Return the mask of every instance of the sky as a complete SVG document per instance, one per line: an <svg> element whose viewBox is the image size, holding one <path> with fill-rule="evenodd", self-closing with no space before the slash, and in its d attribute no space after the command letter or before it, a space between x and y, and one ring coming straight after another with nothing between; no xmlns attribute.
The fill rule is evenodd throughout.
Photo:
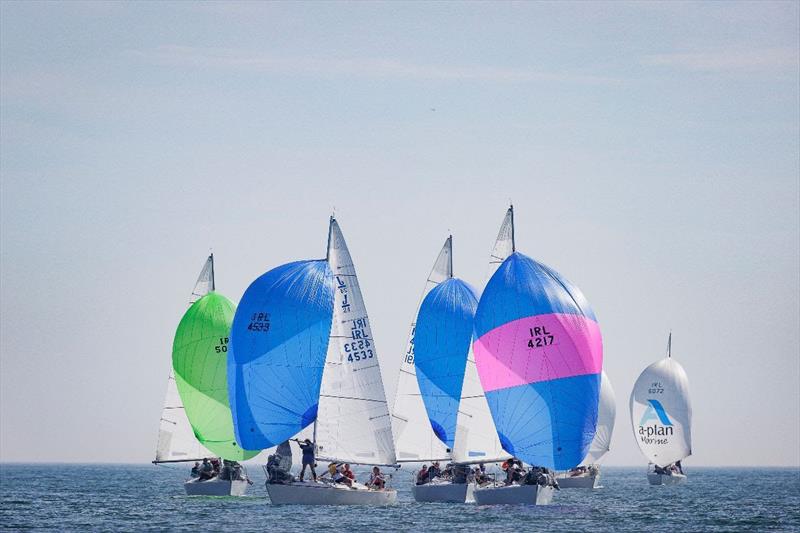
<svg viewBox="0 0 800 533"><path fill-rule="evenodd" d="M455 274L481 289L495 236L510 199L515 204L517 249L554 268L580 288L594 307L604 337L604 367L617 393L617 420L608 465L644 465L630 426L627 397L639 372L664 355L668 333L673 332L673 356L688 371L694 412L692 465L800 465L800 131L799 2L578 2L60 3L0 2L0 461L148 462L153 459L173 336L204 258L214 249L218 290L236 302L253 279L281 263L325 255L328 216L335 211L356 264L391 404L407 334L423 284L445 238L453 232Z"/></svg>

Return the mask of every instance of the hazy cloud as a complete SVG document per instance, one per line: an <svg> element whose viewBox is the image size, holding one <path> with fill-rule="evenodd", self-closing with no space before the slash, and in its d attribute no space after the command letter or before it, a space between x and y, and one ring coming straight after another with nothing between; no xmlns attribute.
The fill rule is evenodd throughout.
<svg viewBox="0 0 800 533"><path fill-rule="evenodd" d="M795 48L767 48L742 50L726 49L707 51L656 54L645 56L642 62L647 65L666 66L697 71L741 71L786 70L798 68L798 52Z"/></svg>
<svg viewBox="0 0 800 533"><path fill-rule="evenodd" d="M593 84L618 82L615 78L574 72L556 72L530 67L503 67L480 65L447 65L421 64L388 59L372 58L304 57L284 57L236 49L222 48L205 48L173 45L158 47L154 49L129 51L128 55L159 65L186 67L231 69L250 71L284 73L317 76L350 76L380 78L392 78L449 81L482 81L506 83L548 81L553 82L569 82Z"/></svg>

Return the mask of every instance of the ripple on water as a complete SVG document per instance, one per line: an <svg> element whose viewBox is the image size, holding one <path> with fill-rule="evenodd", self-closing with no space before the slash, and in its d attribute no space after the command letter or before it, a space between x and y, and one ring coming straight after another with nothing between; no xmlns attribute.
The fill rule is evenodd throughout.
<svg viewBox="0 0 800 533"><path fill-rule="evenodd" d="M692 468L688 484L671 487L648 487L643 468L604 468L602 489L592 491L562 490L555 495L554 505L543 507L422 504L413 501L406 476L395 476L399 504L384 508L336 508L271 506L266 499L261 470L250 468L257 481L244 498L209 498L184 496L182 482L187 469L146 466L102 465L5 465L0 465L0 524L6 529L107 530L123 531L206 530L304 532L315 530L465 531L487 533L523 529L572 532L577 530L628 532L647 530L668 531L800 531L800 469L736 469Z"/></svg>

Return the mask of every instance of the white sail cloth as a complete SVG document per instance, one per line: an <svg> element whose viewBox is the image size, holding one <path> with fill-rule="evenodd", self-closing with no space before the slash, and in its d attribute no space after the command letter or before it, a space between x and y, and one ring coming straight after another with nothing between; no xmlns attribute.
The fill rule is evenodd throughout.
<svg viewBox="0 0 800 533"><path fill-rule="evenodd" d="M394 464L396 460L389 412L383 385L377 353L353 262L337 222L332 217L329 230L328 259L334 278L335 299L330 339L323 373L315 434L319 459L371 464Z"/></svg>
<svg viewBox="0 0 800 533"><path fill-rule="evenodd" d="M450 455L447 448L433 433L418 386L414 356L414 339L416 323L412 322L408 338L406 351L402 359L392 414L393 425L396 442L397 460L402 461L419 461L448 460ZM443 246L426 281L420 300L414 315L415 321L421 303L430 291L438 284L452 277L452 237L448 237Z"/></svg>
<svg viewBox="0 0 800 533"><path fill-rule="evenodd" d="M637 379L630 398L631 419L635 438L643 455L652 463L662 466L668 465L691 455L691 412L688 378L682 366L670 356L648 366Z"/></svg>
<svg viewBox="0 0 800 533"><path fill-rule="evenodd" d="M461 398L459 406L456 435L452 457L455 462L492 462L505 460L511 456L502 449L495 426L478 374L474 356L470 347L466 365Z"/></svg>
<svg viewBox="0 0 800 533"><path fill-rule="evenodd" d="M595 435L590 446L588 454L582 463L584 465L597 464L600 460L610 449L616 414L616 397L608 377L604 371L602 371L599 397L598 412L598 417Z"/></svg>
<svg viewBox="0 0 800 533"><path fill-rule="evenodd" d="M504 261L509 256L515 251L514 230L513 206L510 206L503 220L490 256L488 273L486 279L488 281Z"/></svg>

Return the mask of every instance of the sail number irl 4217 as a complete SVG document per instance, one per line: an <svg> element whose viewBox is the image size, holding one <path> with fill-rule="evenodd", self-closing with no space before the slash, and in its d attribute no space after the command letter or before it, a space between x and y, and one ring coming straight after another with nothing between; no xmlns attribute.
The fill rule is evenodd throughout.
<svg viewBox="0 0 800 533"><path fill-rule="evenodd" d="M554 336L547 330L545 326L536 326L529 328L530 336L527 345L530 348L538 348L554 344Z"/></svg>

